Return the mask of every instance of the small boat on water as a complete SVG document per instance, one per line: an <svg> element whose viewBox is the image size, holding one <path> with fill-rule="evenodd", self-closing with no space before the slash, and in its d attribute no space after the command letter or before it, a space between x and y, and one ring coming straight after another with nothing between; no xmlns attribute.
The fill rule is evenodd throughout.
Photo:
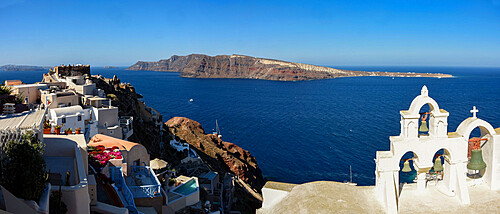
<svg viewBox="0 0 500 214"><path fill-rule="evenodd" d="M353 183L352 180L352 171L351 164L349 168L350 168L350 181L344 182L346 184L354 186L357 186L357 183Z"/></svg>
<svg viewBox="0 0 500 214"><path fill-rule="evenodd" d="M222 137L218 124L217 119L216 122L216 129L214 133L213 131L213 135L217 136L218 138L222 138Z"/></svg>
<svg viewBox="0 0 500 214"><path fill-rule="evenodd" d="M195 100L191 98L189 101L189 102L193 102Z"/></svg>

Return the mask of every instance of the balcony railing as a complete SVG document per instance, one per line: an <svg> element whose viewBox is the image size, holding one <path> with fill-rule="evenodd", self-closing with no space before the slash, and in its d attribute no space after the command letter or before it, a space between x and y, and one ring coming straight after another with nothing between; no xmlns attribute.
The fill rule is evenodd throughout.
<svg viewBox="0 0 500 214"><path fill-rule="evenodd" d="M135 198L143 198L156 197L161 195L160 190L161 192L161 185L155 174L150 167L140 166L132 166L132 174L131 176L141 175L145 176L146 179L151 179L152 184L146 185L141 185L133 186L129 185L129 188Z"/></svg>
<svg viewBox="0 0 500 214"><path fill-rule="evenodd" d="M135 205L134 199L133 195L127 185L123 176L122 168L120 167L110 167L110 176L113 181L118 189L123 195L124 199L127 204L126 207L130 212L131 213L138 213L138 211Z"/></svg>

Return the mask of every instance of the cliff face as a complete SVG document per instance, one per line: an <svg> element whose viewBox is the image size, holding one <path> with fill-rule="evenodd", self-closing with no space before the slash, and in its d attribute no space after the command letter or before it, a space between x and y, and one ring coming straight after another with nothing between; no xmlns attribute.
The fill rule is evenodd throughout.
<svg viewBox="0 0 500 214"><path fill-rule="evenodd" d="M326 79L339 77L360 76L386 76L409 77L452 77L451 75L445 74L413 73L383 72L368 72L343 70L320 66L269 59L259 58L240 55L226 55L210 56L198 54L192 54L187 56L180 56L174 55L169 59L161 60L157 62L146 62L140 61L128 68L127 70L145 70L175 72L181 72L181 77L200 78L234 78L257 79L287 81L311 80L316 79Z"/></svg>
<svg viewBox="0 0 500 214"><path fill-rule="evenodd" d="M218 172L230 172L240 177L243 181L251 186L256 192L260 192L265 183L260 168L258 167L256 159L247 151L232 143L223 141L219 138L211 134L205 134L205 133L200 123L184 117L174 117L165 123L168 127L171 133L176 135L182 140L190 144L198 153L202 159Z"/></svg>
<svg viewBox="0 0 500 214"><path fill-rule="evenodd" d="M112 95L116 96L112 104L119 107L119 116L134 116L133 124L134 134L129 139L130 141L139 143L145 146L151 155L151 159L158 157L170 163L179 163L182 158L182 155L168 145L163 147L162 142L168 142L171 140L168 131L161 131L167 129L162 122L160 127L156 125L155 119L147 109L150 108L138 100L138 98L142 98L142 95L136 93L135 89L130 83L121 83L120 79L115 77L111 79L96 75L92 77L93 82L96 83L96 87L103 90L108 95Z"/></svg>

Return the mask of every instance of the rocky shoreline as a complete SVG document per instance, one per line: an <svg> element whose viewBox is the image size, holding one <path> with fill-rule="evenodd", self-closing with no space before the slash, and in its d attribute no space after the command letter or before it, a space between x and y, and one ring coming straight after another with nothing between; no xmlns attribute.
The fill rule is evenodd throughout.
<svg viewBox="0 0 500 214"><path fill-rule="evenodd" d="M447 78L454 77L450 74L432 73L394 72L370 72L345 70L307 64L282 61L280 60L269 59L240 55L224 55L210 56L199 54L192 54L185 56L179 56L175 55L168 59L164 59L156 62L148 62L140 61L126 69L129 70L143 71L147 70L152 71L180 72L180 76L191 78L223 78L246 79L254 79L284 81L297 81L323 79L328 79L342 77L377 76L400 77L424 77Z"/></svg>
<svg viewBox="0 0 500 214"><path fill-rule="evenodd" d="M141 101L142 95L136 93L135 88L128 83L122 83L116 76L113 78L105 78L101 76L95 75L92 78L98 88L104 90L107 95L112 94L114 105L119 106L119 116L126 115L133 116L134 133L128 140L139 143L145 146L151 155L151 159L158 158L165 160L173 166L180 164L185 155L170 146L169 142L174 139L190 144L204 162L209 166L211 170L215 171L222 175L229 173L236 175L238 179L235 191L235 195L238 200L232 208L245 212L252 212L261 207L262 203L261 190L265 183L262 173L255 158L246 150L232 143L222 141L221 139L213 135L205 133L201 124L188 118L180 117L171 118L168 122L164 123L161 117L155 118L151 112L156 111Z"/></svg>

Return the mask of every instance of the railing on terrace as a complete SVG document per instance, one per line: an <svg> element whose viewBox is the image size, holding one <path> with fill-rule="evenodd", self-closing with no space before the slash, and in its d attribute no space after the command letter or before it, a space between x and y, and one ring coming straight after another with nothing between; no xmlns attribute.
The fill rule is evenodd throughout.
<svg viewBox="0 0 500 214"><path fill-rule="evenodd" d="M151 168L146 166L132 166L132 176L135 176L139 174L144 175L151 180L153 184L149 185L132 186L128 186L130 190L134 196L134 198L141 198L156 197L161 195L160 190L161 192L161 185L155 174Z"/></svg>
<svg viewBox="0 0 500 214"><path fill-rule="evenodd" d="M139 213L135 205L134 198L130 190L126 184L125 180L123 176L122 168L120 167L110 167L110 176L114 183L115 181L115 186L121 191L127 204L126 208L131 212L129 213Z"/></svg>

